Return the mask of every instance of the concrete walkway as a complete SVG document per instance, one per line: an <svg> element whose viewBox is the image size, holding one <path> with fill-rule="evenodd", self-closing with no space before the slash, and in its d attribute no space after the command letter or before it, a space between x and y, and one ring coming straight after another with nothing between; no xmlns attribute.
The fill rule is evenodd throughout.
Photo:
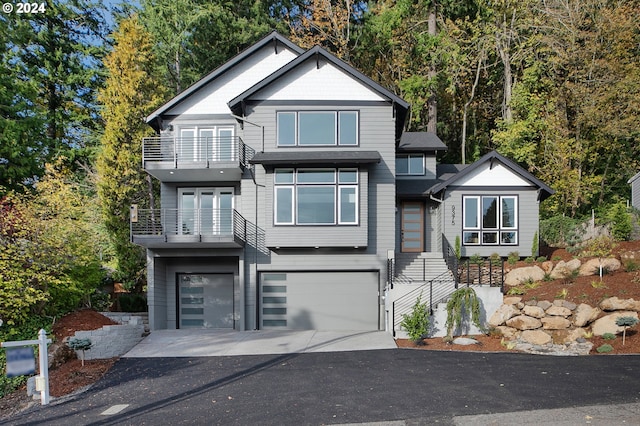
<svg viewBox="0 0 640 426"><path fill-rule="evenodd" d="M385 349L397 348L393 338L389 333L382 331L282 331L278 330L238 331L196 329L192 330L158 330L154 331L123 356L130 358L169 357L196 357L281 354L296 353L333 352Z"/></svg>

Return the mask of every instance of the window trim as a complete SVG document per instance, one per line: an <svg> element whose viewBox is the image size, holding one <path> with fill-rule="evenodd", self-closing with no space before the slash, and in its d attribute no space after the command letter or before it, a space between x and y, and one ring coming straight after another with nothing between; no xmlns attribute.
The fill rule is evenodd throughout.
<svg viewBox="0 0 640 426"><path fill-rule="evenodd" d="M360 174L360 170L356 168L312 168L304 167L302 168L275 168L273 174L273 192L274 196L273 209L273 222L274 226L347 226L359 225L360 219ZM333 223L301 223L299 220L299 188L319 188L324 187L333 188ZM291 193L291 203L292 220L287 222L278 220L278 193L280 189L288 189ZM354 189L355 202L354 221L342 220L342 189ZM333 182L300 182L299 175L301 171L333 171ZM293 183L277 182L278 172L290 172L293 171ZM355 180L340 181L340 173L346 171L355 173Z"/></svg>
<svg viewBox="0 0 640 426"><path fill-rule="evenodd" d="M502 195L492 194L486 195L462 195L462 244L466 246L517 246L519 243L519 195L507 194ZM495 198L498 206L496 213L496 228L489 228L484 226L484 205L485 199ZM503 199L514 199L513 208L514 226L510 227L503 225L504 221L503 210ZM476 200L476 226L467 226L466 224L467 202L470 198ZM503 235L514 233L513 242L505 242ZM485 242L491 235L495 235L495 242Z"/></svg>
<svg viewBox="0 0 640 426"><path fill-rule="evenodd" d="M276 111L276 147L292 147L358 147L360 144L359 122L360 116L360 110L283 110L281 111ZM311 113L334 114L334 122L333 143L311 144L308 143L300 144L301 136L300 116L306 114L312 114ZM341 130L342 116L346 114L355 114L355 143L342 143ZM293 134L294 140L292 144L284 144L280 142L281 137L280 116L292 114L294 118Z"/></svg>

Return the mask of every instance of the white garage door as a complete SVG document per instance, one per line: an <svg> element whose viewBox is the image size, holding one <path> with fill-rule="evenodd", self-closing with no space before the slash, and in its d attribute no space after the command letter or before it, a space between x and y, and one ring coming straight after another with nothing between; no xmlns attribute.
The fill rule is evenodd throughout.
<svg viewBox="0 0 640 426"><path fill-rule="evenodd" d="M261 273L260 302L260 321L262 329L319 330L378 330L379 317L378 272L297 272Z"/></svg>

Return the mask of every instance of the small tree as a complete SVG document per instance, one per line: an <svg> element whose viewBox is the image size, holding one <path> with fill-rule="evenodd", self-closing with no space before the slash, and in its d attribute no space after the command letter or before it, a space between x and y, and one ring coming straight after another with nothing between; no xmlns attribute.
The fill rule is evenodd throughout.
<svg viewBox="0 0 640 426"><path fill-rule="evenodd" d="M463 324L465 320L470 317L473 324L480 330L484 329L480 322L480 302L473 288L469 287L463 287L454 292L447 303L447 318L446 323L447 333L447 337L451 338L455 329Z"/></svg>
<svg viewBox="0 0 640 426"><path fill-rule="evenodd" d="M427 333L429 326L429 316L430 314L425 303L421 302L422 293L417 299L410 314L403 314L403 318L400 324L407 332L410 339L417 345L421 344L424 337Z"/></svg>
<svg viewBox="0 0 640 426"><path fill-rule="evenodd" d="M600 280L602 280L603 272L603 262L604 258L610 255L612 251L616 244L610 237L604 235L591 240L590 240L585 249L584 254L588 256L593 256L598 258L599 262L599 274Z"/></svg>
<svg viewBox="0 0 640 426"><path fill-rule="evenodd" d="M74 350L78 350L82 352L81 363L84 367L85 354L85 350L91 350L92 344L91 340L87 338L83 339L73 337L75 338L70 339L67 344L70 348Z"/></svg>
<svg viewBox="0 0 640 426"><path fill-rule="evenodd" d="M624 327L623 332L623 345L625 344L626 332L627 328L635 326L639 321L637 318L629 316L623 316L625 317L620 317L616 319L616 325Z"/></svg>

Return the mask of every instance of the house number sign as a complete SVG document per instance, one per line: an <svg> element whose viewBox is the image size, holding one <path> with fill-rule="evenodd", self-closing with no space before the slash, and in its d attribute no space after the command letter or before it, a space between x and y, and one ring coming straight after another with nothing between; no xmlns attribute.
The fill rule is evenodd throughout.
<svg viewBox="0 0 640 426"><path fill-rule="evenodd" d="M455 205L452 205L451 208L451 224L454 225L455 225Z"/></svg>

